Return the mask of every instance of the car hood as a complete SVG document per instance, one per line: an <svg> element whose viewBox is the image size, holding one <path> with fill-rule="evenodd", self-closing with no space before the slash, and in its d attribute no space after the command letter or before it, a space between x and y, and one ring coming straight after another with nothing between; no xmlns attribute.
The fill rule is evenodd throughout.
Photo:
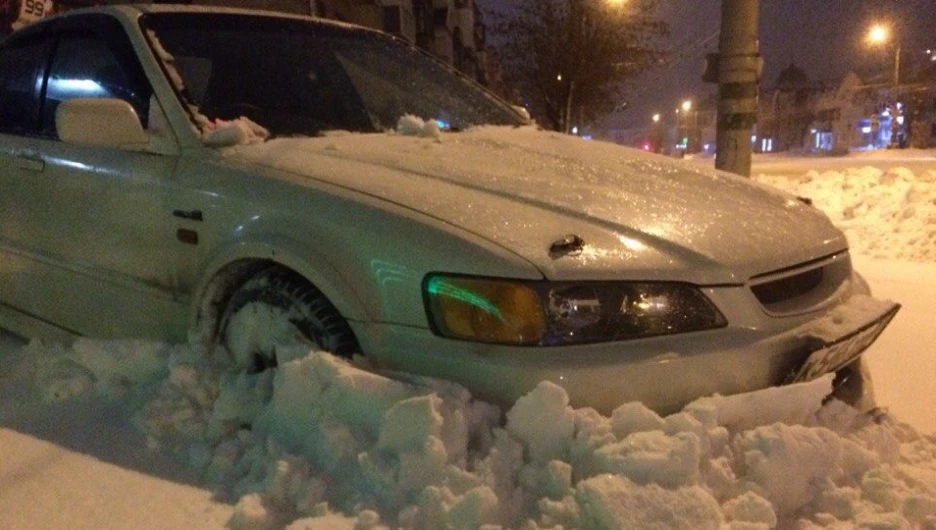
<svg viewBox="0 0 936 530"><path fill-rule="evenodd" d="M393 133L373 134L333 133L325 137L270 140L260 144L230 148L224 154L257 165L341 186L410 208L490 240L529 261L551 279L635 279L688 281L702 285L743 282L752 277L833 254L848 247L844 237L821 212L790 196L743 178L634 149L529 128L484 127L463 132L417 137ZM578 250L553 243L577 235L585 245Z"/></svg>

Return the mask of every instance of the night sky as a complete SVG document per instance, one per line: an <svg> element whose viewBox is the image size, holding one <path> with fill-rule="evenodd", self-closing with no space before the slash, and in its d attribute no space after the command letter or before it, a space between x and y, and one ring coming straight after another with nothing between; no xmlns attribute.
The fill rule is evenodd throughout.
<svg viewBox="0 0 936 530"><path fill-rule="evenodd" d="M775 86L779 71L793 63L804 69L811 81L833 82L852 70L860 74L891 72L893 68L894 48L872 48L865 41L868 30L874 21L893 21L901 37L903 64L908 64L912 53L923 60L927 47L936 49L936 0L760 0L760 45L765 64L762 86ZM667 65L650 72L635 80L627 111L612 121L630 127L643 127L654 113L671 114L685 98L699 99L715 92L715 86L701 83L705 53L717 51L721 4L719 0L661 0L660 17L671 26L667 47L672 50L674 59ZM508 9L513 0L477 0L483 9Z"/></svg>
<svg viewBox="0 0 936 530"><path fill-rule="evenodd" d="M760 4L760 45L765 64L762 86L769 87L774 85L781 70L793 63L804 69L811 81L835 81L850 71L867 74L893 71L894 47L871 48L865 41L868 29L876 21L891 21L900 35L902 64L909 64L912 54L924 61L926 48L936 49L936 0L762 0ZM700 77L706 52L717 52L721 2L715 0L662 0L661 16L671 27L669 46L675 58L668 66L646 74L637 81L629 110L623 116L623 125L642 126L654 112L672 113L682 100L714 93L715 85L702 84Z"/></svg>

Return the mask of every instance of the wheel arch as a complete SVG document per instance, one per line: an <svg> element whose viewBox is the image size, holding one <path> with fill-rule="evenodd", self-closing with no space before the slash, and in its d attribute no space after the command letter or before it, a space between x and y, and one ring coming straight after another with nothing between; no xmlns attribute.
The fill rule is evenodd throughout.
<svg viewBox="0 0 936 530"><path fill-rule="evenodd" d="M368 319L366 305L359 293L350 283L344 280L339 270L321 254L279 237L265 238L263 242L238 242L219 253L205 268L193 293L188 319L188 330L197 340L210 341L214 337L225 306L234 292L250 279L262 271L275 266L284 268L300 276L322 292L347 321L363 321Z"/></svg>

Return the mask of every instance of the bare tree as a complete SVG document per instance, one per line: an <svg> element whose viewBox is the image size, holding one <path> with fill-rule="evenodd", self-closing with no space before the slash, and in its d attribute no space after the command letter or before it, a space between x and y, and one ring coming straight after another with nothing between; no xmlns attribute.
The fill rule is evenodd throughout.
<svg viewBox="0 0 936 530"><path fill-rule="evenodd" d="M493 38L509 82L520 90L533 115L541 120L544 127L567 132L574 121L590 120L623 104L626 80L653 65L662 57L661 41L667 30L666 24L653 18L659 0L519 0L509 6L488 14L494 34Z"/></svg>

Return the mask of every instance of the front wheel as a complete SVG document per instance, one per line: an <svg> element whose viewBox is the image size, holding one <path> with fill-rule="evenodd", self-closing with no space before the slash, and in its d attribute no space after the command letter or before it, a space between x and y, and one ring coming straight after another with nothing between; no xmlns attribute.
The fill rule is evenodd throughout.
<svg viewBox="0 0 936 530"><path fill-rule="evenodd" d="M228 350L237 366L249 373L260 373L281 363L306 354L313 349L324 350L343 357L349 357L359 351L358 343L349 325L322 292L296 273L279 267L273 267L256 275L234 292L225 308L219 328L219 340Z"/></svg>

